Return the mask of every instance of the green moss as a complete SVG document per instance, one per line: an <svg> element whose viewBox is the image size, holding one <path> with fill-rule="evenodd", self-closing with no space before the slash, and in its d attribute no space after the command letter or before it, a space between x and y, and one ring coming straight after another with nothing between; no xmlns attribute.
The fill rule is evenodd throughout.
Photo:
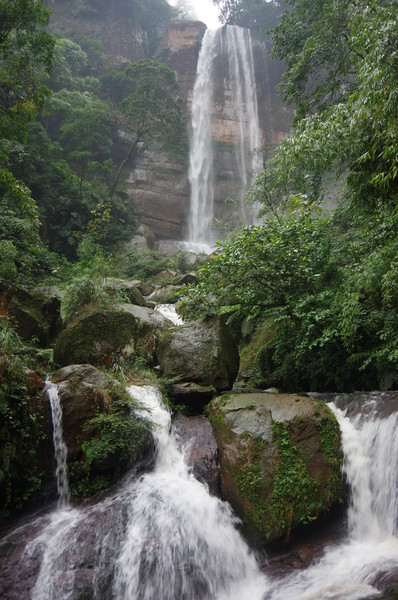
<svg viewBox="0 0 398 600"><path fill-rule="evenodd" d="M126 469L130 460L136 460L147 453L152 444L151 427L150 422L134 416L134 408L136 404L122 387L115 385L108 389L112 402L107 412L100 412L92 419L87 422L85 430L95 430L95 435L82 445L83 456L78 459L68 463L69 480L72 495L80 497L88 497L116 482Z"/></svg>
<svg viewBox="0 0 398 600"><path fill-rule="evenodd" d="M308 474L306 462L299 452L297 447L292 442L288 425L276 422L273 426L273 435L277 444L279 459L275 465L272 490L267 508L267 520L271 531L276 537L287 532L288 536L292 527L301 524L305 524L315 519L323 507L323 491L320 484Z"/></svg>

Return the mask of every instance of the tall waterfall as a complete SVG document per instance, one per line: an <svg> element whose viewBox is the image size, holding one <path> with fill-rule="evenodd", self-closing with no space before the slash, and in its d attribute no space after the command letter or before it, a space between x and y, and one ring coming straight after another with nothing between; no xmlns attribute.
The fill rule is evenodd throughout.
<svg viewBox="0 0 398 600"><path fill-rule="evenodd" d="M234 124L234 149L236 168L240 183L239 193L241 198L248 190L254 174L261 165L257 154L253 151L260 147L261 140L258 113L256 87L250 31L236 26L227 26L216 30L206 30L198 61L197 72L192 101L192 130L189 177L191 188L189 223L189 243L194 244L208 244L212 242L211 230L214 213L214 119L215 87L219 88L220 82L216 78L221 78L224 83L224 102L230 122ZM245 222L251 222L252 218L247 210L242 210ZM215 64L222 60L222 75L216 73Z"/></svg>

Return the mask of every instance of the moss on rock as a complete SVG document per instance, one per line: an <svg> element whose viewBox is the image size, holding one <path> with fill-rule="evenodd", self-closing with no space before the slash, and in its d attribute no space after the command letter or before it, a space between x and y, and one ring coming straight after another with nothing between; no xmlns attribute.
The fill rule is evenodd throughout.
<svg viewBox="0 0 398 600"><path fill-rule="evenodd" d="M262 543L280 538L288 538L295 527L309 523L331 509L333 504L339 501L342 493L340 435L338 425L334 416L327 406L305 397L271 394L232 394L214 399L209 406L209 413L219 447L222 477L222 486L225 496L242 519L244 527L249 536Z"/></svg>

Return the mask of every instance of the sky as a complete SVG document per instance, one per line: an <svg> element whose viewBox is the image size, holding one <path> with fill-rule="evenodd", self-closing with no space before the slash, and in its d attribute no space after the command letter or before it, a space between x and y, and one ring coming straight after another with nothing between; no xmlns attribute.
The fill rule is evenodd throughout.
<svg viewBox="0 0 398 600"><path fill-rule="evenodd" d="M220 26L217 16L218 12L217 8L213 5L212 0L167 0L170 4L174 6L180 4L184 5L191 8L197 15L192 14L192 18L196 18L206 23L207 26L211 28L215 28Z"/></svg>

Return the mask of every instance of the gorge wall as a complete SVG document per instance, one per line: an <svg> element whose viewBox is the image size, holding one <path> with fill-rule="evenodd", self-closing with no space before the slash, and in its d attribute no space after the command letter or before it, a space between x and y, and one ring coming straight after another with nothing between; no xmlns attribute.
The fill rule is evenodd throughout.
<svg viewBox="0 0 398 600"><path fill-rule="evenodd" d="M139 223L148 227L158 243L162 240L183 240L187 238L190 192L188 156L185 162L178 161L167 154L140 148L126 172L123 196L134 212ZM221 56L216 59L216 79L211 113L215 186L214 191L214 237L219 238L242 222L242 211L240 205L241 188L233 148L239 136L239 126L232 108L233 88L227 72L222 69L229 57ZM67 36L78 32L103 43L102 68L111 65L122 65L152 54L151 41L147 34L132 17L113 11L85 14L81 4L75 0L69 3L59 0L47 3L52 10L51 29ZM162 29L159 55L161 60L173 69L176 73L187 121L188 136L191 136L191 115L192 99L199 53L206 27L202 22L171 19ZM285 107L275 88L280 79L282 68L270 59L264 44L253 39L253 55L261 142L271 146L288 132L293 115L292 110ZM127 137L121 131L113 153L116 164L126 155Z"/></svg>

